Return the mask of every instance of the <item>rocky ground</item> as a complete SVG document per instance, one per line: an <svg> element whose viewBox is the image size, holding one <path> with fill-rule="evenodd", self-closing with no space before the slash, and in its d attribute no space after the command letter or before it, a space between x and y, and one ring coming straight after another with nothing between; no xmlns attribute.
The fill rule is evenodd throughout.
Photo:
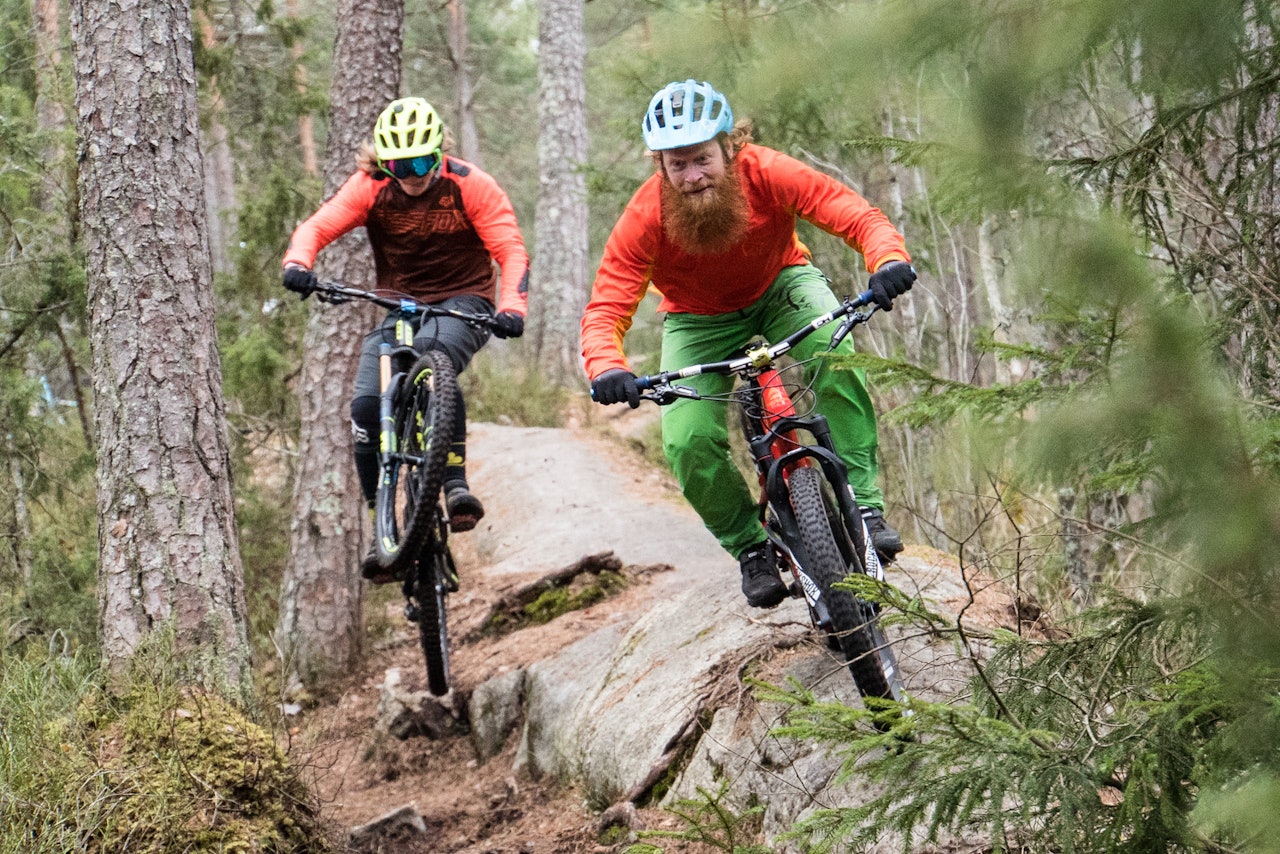
<svg viewBox="0 0 1280 854"><path fill-rule="evenodd" d="M350 851L512 854L516 852L608 852L625 850L628 836L612 830L576 786L517 770L518 727L493 756L481 760L466 722L466 703L478 685L541 661L607 625L632 623L654 603L670 598L693 580L719 579L736 590L736 565L712 540L664 472L645 462L623 437L638 424L625 422L607 434L595 428L535 429L474 424L470 438L471 478L489 513L475 531L452 538L463 586L449 601L454 689L430 725L401 740L379 724L379 706L388 696L424 690L425 678L416 636L401 615L397 590L375 589L366 602L368 621L378 642L363 671L353 674L339 697L299 713L290 752L321 796L326 817L339 829L363 828L348 845ZM543 624L500 636L485 636L479 630L495 605L528 584L590 556L612 553L627 567L631 583L616 596ZM625 818L630 831L678 827L675 817L656 807L637 810ZM981 618L984 607L991 623L1007 622L1011 611L1006 597L966 604L968 616ZM958 569L940 554L929 552L930 571L959 578ZM696 853L716 849L693 843L653 840L667 851Z"/></svg>
<svg viewBox="0 0 1280 854"><path fill-rule="evenodd" d="M504 638L469 638L491 606L517 586L594 553L619 549L631 562L655 562L667 554L683 555L686 566L717 565L733 583L733 564L701 527L666 474L645 463L627 443L588 429L524 430L482 424L472 426L469 450L472 486L484 501L489 515L476 530L451 540L463 579L461 591L449 599L455 693L462 698L492 676L536 661L584 636L653 595L653 584L641 584L614 598ZM323 800L326 815L338 828L358 828L407 806L400 816L350 850L387 852L595 852L621 849L600 841L599 817L585 806L580 792L512 770L518 735L513 735L499 754L481 763L464 725L436 737L395 738L377 727L378 708L389 673L408 691L426 689L422 658L412 626L403 620L398 590L378 589L367 600L371 623L388 629L362 671L353 675L341 697L301 713L294 751ZM654 827L674 824L660 809L643 819ZM663 525L663 530L640 535L648 524ZM494 565L493 554L511 555Z"/></svg>

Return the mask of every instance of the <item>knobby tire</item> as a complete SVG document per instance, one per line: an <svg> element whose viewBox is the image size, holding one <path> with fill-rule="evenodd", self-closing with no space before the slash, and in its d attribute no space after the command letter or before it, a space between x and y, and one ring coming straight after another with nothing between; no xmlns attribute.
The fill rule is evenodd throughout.
<svg viewBox="0 0 1280 854"><path fill-rule="evenodd" d="M418 564L418 574L414 594L417 606L419 634L427 671L428 689L434 696L444 696L450 689L449 652L447 625L446 596L450 589L450 579L454 572L442 515L437 510L433 520L436 530L429 552L422 554Z"/></svg>
<svg viewBox="0 0 1280 854"><path fill-rule="evenodd" d="M383 463L377 495L376 534L379 563L384 569L397 573L412 566L418 559L430 536L448 453L453 437L457 390L457 377L451 362L445 354L432 350L421 355L406 376L395 407L395 431L399 456Z"/></svg>
<svg viewBox="0 0 1280 854"><path fill-rule="evenodd" d="M821 473L814 467L799 467L792 472L789 479L790 497L804 553L807 557L805 568L820 589L832 622L832 633L840 648L856 686L863 696L900 699L900 689L896 691L897 678L884 635L877 625L874 610L845 590L836 588L834 584L844 579L848 571L863 572L861 564L847 565L837 544L824 500ZM886 663L891 669L890 675L885 672ZM885 661L880 653L886 651Z"/></svg>

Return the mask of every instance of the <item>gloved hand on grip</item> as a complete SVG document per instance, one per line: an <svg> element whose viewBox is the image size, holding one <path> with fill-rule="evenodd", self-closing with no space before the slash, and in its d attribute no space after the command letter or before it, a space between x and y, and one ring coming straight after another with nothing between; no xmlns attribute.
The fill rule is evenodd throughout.
<svg viewBox="0 0 1280 854"><path fill-rule="evenodd" d="M912 265L904 261L891 261L881 266L869 279L869 285L876 303L882 311L891 311L893 299L909 291L918 277Z"/></svg>
<svg viewBox="0 0 1280 854"><path fill-rule="evenodd" d="M290 263L285 266L283 276L283 284L286 289L298 293L301 299L305 299L317 288L317 279L314 272L298 264Z"/></svg>
<svg viewBox="0 0 1280 854"><path fill-rule="evenodd" d="M639 406L640 396L636 380L636 375L624 369L616 368L601 373L591 384L592 397L598 403L607 405L626 401L633 410Z"/></svg>
<svg viewBox="0 0 1280 854"><path fill-rule="evenodd" d="M494 335L502 339L522 337L524 329L524 316L512 311L501 311L494 317L491 327Z"/></svg>

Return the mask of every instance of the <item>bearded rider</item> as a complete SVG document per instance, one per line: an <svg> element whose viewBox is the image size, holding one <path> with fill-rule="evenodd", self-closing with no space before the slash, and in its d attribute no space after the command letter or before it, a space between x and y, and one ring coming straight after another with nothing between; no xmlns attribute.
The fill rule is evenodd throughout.
<svg viewBox="0 0 1280 854"><path fill-rule="evenodd" d="M797 216L840 238L864 256L875 301L886 312L917 278L903 239L885 215L850 188L784 154L752 143L749 122L735 123L726 97L706 83L689 80L669 84L653 96L642 122L642 134L656 171L636 192L610 234L581 325L583 363L597 403L639 405L639 392L621 344L650 285L662 295L663 325L661 371L723 359L757 335L775 342L840 304L795 232ZM774 607L788 595L752 494L730 457L725 400L680 400L662 409L663 447L684 494L723 548L739 560L743 592L752 607ZM883 558L890 561L903 547L900 535L883 520L884 498L878 483L876 417L862 371L833 371L814 359L828 347L832 332L823 328L808 337L791 352L802 363L815 394L817 411L828 419L873 542ZM707 374L685 380L705 396L727 394L733 378ZM846 338L834 352L852 353L852 343Z"/></svg>
<svg viewBox="0 0 1280 854"><path fill-rule="evenodd" d="M365 142L356 156L357 169L334 195L294 231L284 259L283 285L306 298L317 286L312 266L320 250L352 229L365 226L373 253L378 288L434 306L475 314L493 315L493 334L503 339L522 336L527 305L529 261L511 201L494 179L472 164L443 154L444 127L436 111L423 98L409 97L391 101L375 123L372 144ZM364 497L372 513L378 480L379 344L393 341L397 314L393 311L363 339L351 408L355 463ZM450 527L454 532L472 530L485 512L481 503L470 491L466 479L466 420L464 402L458 391L454 434L444 475L443 489ZM437 350L448 356L459 374L489 338L489 332L445 315L422 321L415 334L415 348ZM361 564L364 577L377 583L393 580L379 566L373 549Z"/></svg>

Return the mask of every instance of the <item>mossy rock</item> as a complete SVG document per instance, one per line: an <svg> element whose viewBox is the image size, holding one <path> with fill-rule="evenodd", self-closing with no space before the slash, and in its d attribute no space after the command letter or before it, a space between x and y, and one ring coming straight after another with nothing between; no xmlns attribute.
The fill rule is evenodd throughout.
<svg viewBox="0 0 1280 854"><path fill-rule="evenodd" d="M135 691L122 718L103 732L99 760L115 804L103 817L97 848L102 851L159 852L306 852L330 850L306 790L269 733L228 702L210 694L187 692L167 701L159 695L144 696Z"/></svg>

